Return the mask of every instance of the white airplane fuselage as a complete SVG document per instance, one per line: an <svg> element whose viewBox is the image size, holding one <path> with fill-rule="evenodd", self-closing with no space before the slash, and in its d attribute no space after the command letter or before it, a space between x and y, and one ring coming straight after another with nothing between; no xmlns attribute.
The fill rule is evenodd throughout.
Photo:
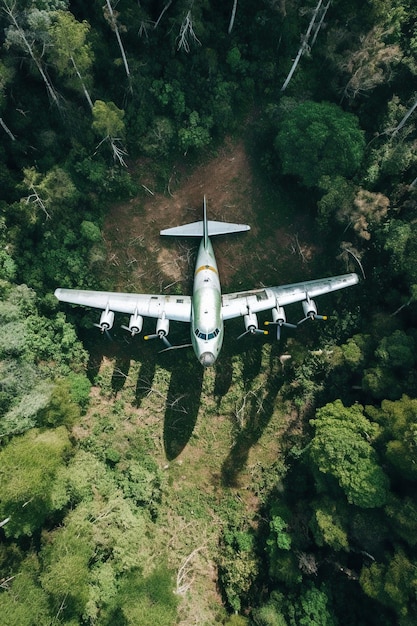
<svg viewBox="0 0 417 626"><path fill-rule="evenodd" d="M210 238L202 238L198 252L194 275L191 317L191 342L196 355L201 364L205 367L213 365L217 358L222 346L224 334L224 327L221 312L221 289L217 265Z"/></svg>

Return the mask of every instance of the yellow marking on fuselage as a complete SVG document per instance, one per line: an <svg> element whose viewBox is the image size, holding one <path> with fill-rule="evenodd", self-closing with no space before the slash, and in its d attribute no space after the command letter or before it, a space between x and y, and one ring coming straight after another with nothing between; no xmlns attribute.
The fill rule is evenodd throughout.
<svg viewBox="0 0 417 626"><path fill-rule="evenodd" d="M200 271L204 270L208 270L212 271L217 274L218 273L216 269L212 266L208 265L203 265L201 266L195 270L195 277Z"/></svg>

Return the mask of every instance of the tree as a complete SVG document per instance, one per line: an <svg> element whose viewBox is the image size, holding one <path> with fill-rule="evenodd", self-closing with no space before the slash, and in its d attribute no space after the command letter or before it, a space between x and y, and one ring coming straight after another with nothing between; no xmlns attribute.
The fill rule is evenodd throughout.
<svg viewBox="0 0 417 626"><path fill-rule="evenodd" d="M349 503L365 508L371 508L381 506L385 503L387 497L388 479L378 463L376 452L370 443L379 435L378 425L370 422L364 415L362 406L358 404L346 408L339 399L317 410L315 419L310 421L315 430L315 434L307 449L308 455L313 464L313 471L320 491L331 488L330 478L335 479L344 492Z"/></svg>
<svg viewBox="0 0 417 626"><path fill-rule="evenodd" d="M417 477L417 469L415 461L417 450L417 428L416 424L417 404L417 400L404 395L400 399L395 401L385 400L381 403L381 407L366 407L366 411L371 417L379 422L383 428L382 438L385 443L386 457L395 469L405 478L415 480Z"/></svg>
<svg viewBox="0 0 417 626"><path fill-rule="evenodd" d="M323 0L319 0L314 11L305 35L301 37L302 42L288 75L281 88L282 93L286 89L301 58L303 54L310 51L316 40L319 31L324 21L325 16L330 5L330 0L322 7ZM310 40L311 35L312 36L311 43Z"/></svg>
<svg viewBox="0 0 417 626"><path fill-rule="evenodd" d="M22 208L33 207L34 211L30 218L33 223L37 220L37 212L39 208L49 220L52 217L53 213L57 213L68 207L74 206L79 196L75 186L67 172L58 166L55 166L45 174L39 173L35 167L28 167L23 170L24 174L23 185L27 188L30 193L20 201Z"/></svg>
<svg viewBox="0 0 417 626"><path fill-rule="evenodd" d="M348 519L348 512L343 505L343 501L336 501L326 496L318 501L313 503L314 512L310 524L310 528L314 536L315 541L318 546L330 546L334 551L349 550L349 545L346 524L345 520Z"/></svg>
<svg viewBox="0 0 417 626"><path fill-rule="evenodd" d="M359 127L358 119L352 113L346 113L336 105L331 103L306 101L300 104L283 118L274 145L281 160L284 174L289 174L299 176L306 187L316 187L323 176L333 176L352 177L360 165L363 157L365 144L364 133Z"/></svg>
<svg viewBox="0 0 417 626"><path fill-rule="evenodd" d="M360 577L360 583L366 594L387 606L392 607L395 611L399 620L399 624L410 625L415 621L416 615L414 599L415 599L415 590L417 582L415 563L409 559L402 549L397 548L393 556L389 558L387 564L374 563L368 567L363 567Z"/></svg>
<svg viewBox="0 0 417 626"><path fill-rule="evenodd" d="M106 4L103 8L104 16L106 20L109 24L113 31L115 32L119 47L121 52L126 74L130 84L130 70L127 59L124 47L122 41L120 32L127 29L124 27L119 25L118 20L119 13L113 9L111 0L106 0Z"/></svg>
<svg viewBox="0 0 417 626"><path fill-rule="evenodd" d="M123 623L129 626L147 626L151 624L155 626L170 626L175 622L177 615L177 598L173 592L173 581L172 574L163 562L147 576L143 576L139 570L134 570L123 577L117 599L117 610L116 615L122 617Z"/></svg>
<svg viewBox="0 0 417 626"><path fill-rule="evenodd" d="M8 537L19 537L23 535L30 535L39 530L47 517L54 509L51 498L56 475L71 447L66 429L61 427L57 429L42 432L37 429L33 429L24 435L15 438L0 451L0 478L3 486L0 496L0 518L9 517L10 520L3 529Z"/></svg>
<svg viewBox="0 0 417 626"><path fill-rule="evenodd" d="M86 21L78 22L70 12L61 10L55 12L53 21L49 29L52 47L49 54L50 62L54 64L59 74L67 78L70 85L73 86L77 85L82 91L91 109L94 107L86 84L90 79L91 68L94 60L91 45L86 41L90 26ZM76 81L74 84L74 77Z"/></svg>
<svg viewBox="0 0 417 626"><path fill-rule="evenodd" d="M112 102L104 102L100 100L96 100L92 109L93 115L93 122L92 126L94 130L102 139L99 145L108 141L110 144L114 160L119 162L121 165L126 166L124 159L126 152L120 144L124 137L125 131L125 125L123 120L124 116L124 111L120 109Z"/></svg>
<svg viewBox="0 0 417 626"><path fill-rule="evenodd" d="M340 68L349 75L349 79L344 89L344 95L349 98L353 99L359 95L366 94L380 84L388 81L392 72L391 67L401 61L402 53L398 44L394 43L387 44L385 40L389 38L393 30L385 29L383 25L375 25L367 34L361 38L360 47L350 54L340 64Z"/></svg>
<svg viewBox="0 0 417 626"><path fill-rule="evenodd" d="M29 55L39 72L47 89L48 94L55 105L59 107L60 105L57 92L55 88L47 74L45 66L42 59L43 51L48 38L47 32L51 22L51 17L52 11L44 10L40 10L35 7L25 11L23 14L26 18L26 24L21 22L21 14L19 14L15 1L11 4L7 0L3 0L4 10L11 23L10 27L6 29L6 47L17 46L24 50ZM62 6L62 0L52 0L50 9ZM37 44L40 44L38 51Z"/></svg>

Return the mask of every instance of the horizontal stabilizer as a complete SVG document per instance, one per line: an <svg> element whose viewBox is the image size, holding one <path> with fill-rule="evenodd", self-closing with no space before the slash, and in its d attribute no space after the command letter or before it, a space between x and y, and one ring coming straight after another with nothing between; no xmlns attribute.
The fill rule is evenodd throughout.
<svg viewBox="0 0 417 626"><path fill-rule="evenodd" d="M204 221L199 221L180 226L166 229L159 232L161 235L172 236L198 237L204 237ZM208 236L214 236L247 231L250 230L250 225L239 224L208 220Z"/></svg>

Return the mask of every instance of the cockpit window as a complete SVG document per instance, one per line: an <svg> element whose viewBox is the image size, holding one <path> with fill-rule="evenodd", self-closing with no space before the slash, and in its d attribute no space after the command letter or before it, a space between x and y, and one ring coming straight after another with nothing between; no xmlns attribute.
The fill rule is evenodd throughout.
<svg viewBox="0 0 417 626"><path fill-rule="evenodd" d="M205 340L209 340L213 339L219 335L220 331L217 327L214 331L207 334L202 332L198 329L195 329L194 334L200 339Z"/></svg>

